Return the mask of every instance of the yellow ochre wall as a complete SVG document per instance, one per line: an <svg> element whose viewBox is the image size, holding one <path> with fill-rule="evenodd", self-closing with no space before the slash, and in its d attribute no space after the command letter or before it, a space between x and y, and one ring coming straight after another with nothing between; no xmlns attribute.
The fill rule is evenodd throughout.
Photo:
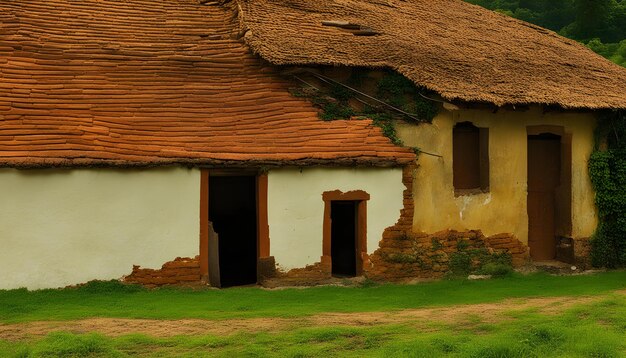
<svg viewBox="0 0 626 358"><path fill-rule="evenodd" d="M440 155L444 158L420 154L413 189L415 205L414 231L431 233L447 229L462 230L480 229L486 236L501 233L513 233L523 243L528 243L527 188L527 126L548 125L564 126L565 132L572 134L572 236L577 239L591 236L597 225L597 215L594 203L594 195L588 173L587 163L593 148L593 132L596 121L594 115L589 113L550 112L544 113L538 106L525 111L500 110L495 113L489 110L465 109L452 111L442 110L431 124L411 124L398 122L396 126L399 136L407 146L417 147L424 151ZM452 156L452 131L455 123L469 121L478 127L489 127L489 152L490 192L455 197L453 185Z"/></svg>

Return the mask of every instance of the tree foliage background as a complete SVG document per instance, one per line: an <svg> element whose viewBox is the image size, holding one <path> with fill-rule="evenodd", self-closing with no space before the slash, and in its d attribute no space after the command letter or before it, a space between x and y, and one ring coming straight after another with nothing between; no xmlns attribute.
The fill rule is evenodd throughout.
<svg viewBox="0 0 626 358"><path fill-rule="evenodd" d="M616 63L626 67L626 0L465 0L468 2L553 30L564 36L581 42L597 53Z"/></svg>

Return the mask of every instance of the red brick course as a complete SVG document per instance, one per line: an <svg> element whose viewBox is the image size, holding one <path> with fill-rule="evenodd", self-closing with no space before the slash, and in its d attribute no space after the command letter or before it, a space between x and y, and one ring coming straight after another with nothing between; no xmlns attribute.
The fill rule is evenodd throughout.
<svg viewBox="0 0 626 358"><path fill-rule="evenodd" d="M459 247L469 250L481 249L489 254L510 254L513 266L518 267L529 261L528 248L511 234L502 234L486 237L478 230L460 232L452 230L446 230L434 234L418 233L401 233L394 235L388 235L380 242L380 246L370 257L371 264L366 273L368 277L377 280L393 281L417 278L440 278L450 270L449 264L452 254L459 252ZM473 266L478 266L480 262L473 262Z"/></svg>
<svg viewBox="0 0 626 358"><path fill-rule="evenodd" d="M161 269L152 269L142 268L134 264L132 273L123 278L123 282L130 283L139 284L146 287L153 288L167 285L188 286L197 286L204 285L201 281L199 258L197 255L195 258L184 258L178 257L174 260L163 264Z"/></svg>

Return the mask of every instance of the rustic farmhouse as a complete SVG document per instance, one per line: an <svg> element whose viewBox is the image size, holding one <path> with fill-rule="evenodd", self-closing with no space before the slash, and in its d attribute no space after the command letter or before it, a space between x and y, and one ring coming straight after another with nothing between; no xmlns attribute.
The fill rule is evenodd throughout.
<svg viewBox="0 0 626 358"><path fill-rule="evenodd" d="M0 2L0 289L60 287L98 279L118 279L153 286L172 284L209 284L222 287L272 281L280 283L320 282L333 276L364 276L385 280L443 276L454 254L469 248L490 255L505 255L517 266L531 260L584 261L587 242L598 224L586 162L594 146L594 127L600 111L626 108L626 70L551 32L456 0L229 0L29 0ZM378 97L375 90L388 74L400 74L436 112L424 119ZM324 121L318 93L338 86L350 93L347 108L382 107L393 114L383 125L374 118L350 114Z"/></svg>

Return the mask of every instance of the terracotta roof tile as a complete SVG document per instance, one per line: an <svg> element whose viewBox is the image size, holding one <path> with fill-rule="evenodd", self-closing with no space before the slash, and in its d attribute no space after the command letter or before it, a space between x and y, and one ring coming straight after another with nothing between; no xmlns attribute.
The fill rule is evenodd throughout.
<svg viewBox="0 0 626 358"><path fill-rule="evenodd" d="M45 0L21 0L17 1L0 1L0 166L24 167L194 164L239 166L260 165L365 165L392 166L404 164L415 158L411 150L395 146L368 120L321 122L310 102L289 95L288 83L276 74L274 69L250 53L247 46L237 39L236 11L223 7L201 5L195 0Z"/></svg>

